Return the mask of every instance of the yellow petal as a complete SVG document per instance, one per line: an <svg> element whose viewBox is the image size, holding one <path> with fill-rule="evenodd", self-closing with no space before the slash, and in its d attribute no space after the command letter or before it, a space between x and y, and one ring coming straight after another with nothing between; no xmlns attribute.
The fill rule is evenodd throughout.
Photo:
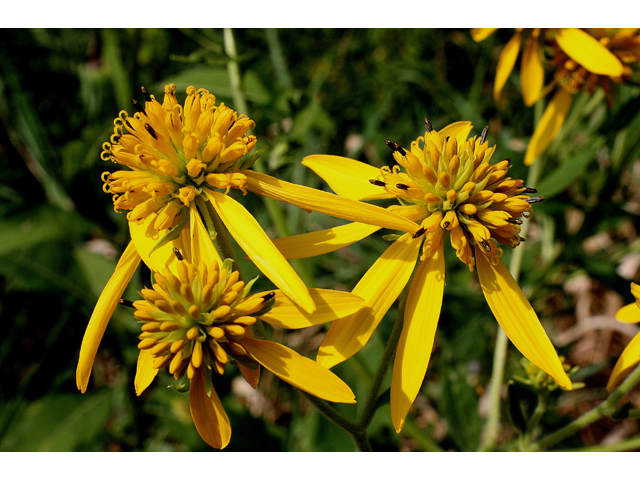
<svg viewBox="0 0 640 480"><path fill-rule="evenodd" d="M629 372L640 360L640 334L637 334L631 341L623 351L614 368L606 388L610 392L616 387Z"/></svg>
<svg viewBox="0 0 640 480"><path fill-rule="evenodd" d="M497 30L497 28L472 28L470 33L474 41L479 42L483 41L485 39Z"/></svg>
<svg viewBox="0 0 640 480"><path fill-rule="evenodd" d="M100 296L91 316L82 341L76 375L77 388L83 393L85 392L97 350L107 325L123 293L130 281L140 261L140 258L132 241L130 242L117 264L114 272Z"/></svg>
<svg viewBox="0 0 640 480"><path fill-rule="evenodd" d="M260 365L255 369L249 368L243 365L239 362L236 363L246 381L255 389L259 383L260 373Z"/></svg>
<svg viewBox="0 0 640 480"><path fill-rule="evenodd" d="M349 386L330 371L317 363L276 342L245 337L240 342L254 359L281 379L303 391L329 401L344 403L355 403L355 397Z"/></svg>
<svg viewBox="0 0 640 480"><path fill-rule="evenodd" d="M531 165L535 160L539 156L544 152L559 132L563 125L572 102L573 95L563 88L559 88L545 110L539 123L536 128L528 146L525 156L525 165Z"/></svg>
<svg viewBox="0 0 640 480"><path fill-rule="evenodd" d="M559 46L569 57L592 73L614 77L618 77L622 75L623 71L623 66L619 59L596 39L582 30L575 28L563 28L557 30L555 38Z"/></svg>
<svg viewBox="0 0 640 480"><path fill-rule="evenodd" d="M497 67L494 85L494 100L499 100L501 92L515 65L520 47L522 37L522 33L518 31L505 46L500 55Z"/></svg>
<svg viewBox="0 0 640 480"><path fill-rule="evenodd" d="M367 342L377 326L388 310L397 298L408 281L414 268L421 243L423 238L413 239L410 234L405 234L391 245L365 274L351 292L366 300L363 308L357 313L345 318L333 322L318 352L317 361L321 364L329 368L343 361L357 353Z"/></svg>
<svg viewBox="0 0 640 480"><path fill-rule="evenodd" d="M176 275L177 269L176 265L178 261L173 251L174 247L179 249L181 253L186 259L191 260L189 233L190 227L184 227L181 232L178 238L165 244L149 254L154 247L162 237L166 234L168 230L156 231L153 226L155 220L156 214L150 214L142 223L129 222L129 229L132 240L144 263L152 270L158 272L162 272L165 268L169 268Z"/></svg>
<svg viewBox="0 0 640 480"><path fill-rule="evenodd" d="M231 428L229 420L225 411L213 387L211 389L211 394L207 395L205 388L205 381L204 374L201 369L196 369L190 385L189 394L189 401L191 414L197 431L205 442L214 448L220 449L224 448L228 445L231 435Z"/></svg>
<svg viewBox="0 0 640 480"><path fill-rule="evenodd" d="M148 348L144 350L140 350L137 363L136 375L135 376L134 383L136 395L141 395L144 391L152 382L158 373L157 369L153 368L153 355Z"/></svg>
<svg viewBox="0 0 640 480"><path fill-rule="evenodd" d="M413 233L417 232L420 228L416 223L380 207L348 199L326 192L282 181L272 177L251 171L245 171L247 178L246 188L253 192L277 200L293 204L307 211L316 211L347 220Z"/></svg>
<svg viewBox="0 0 640 480"><path fill-rule="evenodd" d="M437 131L438 134L443 141L448 137L455 137L458 145L462 145L467 138L469 134L473 127L472 123L468 121L459 121L451 124Z"/></svg>
<svg viewBox="0 0 640 480"><path fill-rule="evenodd" d="M369 180L378 178L380 174L380 169L362 162L343 157L330 155L311 155L304 158L302 163L313 171L324 180L325 180L335 193L343 197L358 201L367 200L395 198L395 196L385 191L382 187L371 184Z"/></svg>
<svg viewBox="0 0 640 480"><path fill-rule="evenodd" d="M402 430L407 414L421 387L427 368L432 350L437 325L441 309L445 282L445 269L443 244L439 250L421 264L417 270L412 282L405 309L403 330L399 341L394 362L390 396L392 421L395 429L398 433Z"/></svg>
<svg viewBox="0 0 640 480"><path fill-rule="evenodd" d="M540 56L538 44L538 37L535 33L527 39L523 53L521 64L521 86L524 102L526 106L532 106L538 99L544 83L544 71Z"/></svg>
<svg viewBox="0 0 640 480"><path fill-rule="evenodd" d="M552 344L544 330L535 312L519 287L503 263L497 258L497 265L493 265L490 260L476 247L476 264L480 283L485 297L496 319L509 338L519 351L534 364L551 376L559 385L570 390L572 385Z"/></svg>
<svg viewBox="0 0 640 480"><path fill-rule="evenodd" d="M309 289L310 294L316 306L315 312L311 314L306 313L278 290L276 291L275 302L272 309L265 314L261 315L260 319L276 327L292 329L298 329L334 321L352 314L361 309L364 303L363 299L351 293L325 289Z"/></svg>
<svg viewBox="0 0 640 480"><path fill-rule="evenodd" d="M199 261L203 261L207 266L215 264L221 265L222 261L204 224L194 202L190 204L190 226L189 230L190 236L191 258L186 259L198 266Z"/></svg>
<svg viewBox="0 0 640 480"><path fill-rule="evenodd" d="M255 219L243 206L227 195L204 188L204 190L222 221L238 244L261 271L279 288L306 311L312 313L315 307L306 287L297 274L278 250Z"/></svg>
<svg viewBox="0 0 640 480"><path fill-rule="evenodd" d="M305 258L311 257L334 251L356 242L380 229L380 227L353 222L348 224L323 230L281 238L273 240L274 244L286 259Z"/></svg>
<svg viewBox="0 0 640 480"><path fill-rule="evenodd" d="M640 309L636 303L632 303L623 307L616 312L615 316L616 320L626 323L636 323L640 322Z"/></svg>

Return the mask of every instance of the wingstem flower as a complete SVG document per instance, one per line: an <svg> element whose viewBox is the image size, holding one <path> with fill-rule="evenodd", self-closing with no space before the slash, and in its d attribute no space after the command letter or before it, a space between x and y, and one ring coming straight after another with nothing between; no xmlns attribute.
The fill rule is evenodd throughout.
<svg viewBox="0 0 640 480"><path fill-rule="evenodd" d="M397 198L401 204L392 211L421 223L421 229L413 235L408 233L395 240L351 291L364 299L367 309L332 324L320 348L317 361L328 367L344 361L364 346L382 318L406 285L419 258L420 262L409 291L404 317L404 325L395 358L391 389L391 408L393 424L398 432L402 429L408 411L418 393L428 365L441 308L445 281L444 238L447 231L458 258L472 270L476 269L484 295L496 319L514 344L530 361L552 376L559 385L571 390L571 384L555 351L530 304L500 259L502 250L495 242L515 248L520 242L520 217L530 214L531 204L543 199L526 195L536 191L524 187L522 180L508 178L509 159L490 165L495 148L487 146L485 129L480 137L466 138L472 128L470 122L457 122L436 133L427 120L427 133L413 142L409 152L394 142L387 142L398 165L379 169L345 158L326 155L311 155L302 162L323 178L338 194L357 200L377 198ZM309 256L330 251L358 240L372 233L372 226L354 224L275 241L286 257L292 249L297 256Z"/></svg>
<svg viewBox="0 0 640 480"><path fill-rule="evenodd" d="M494 88L494 98L498 99L501 91L515 64L522 39L528 35L522 58L520 80L525 104L529 107L556 87L556 92L550 101L532 137L525 155L525 164L530 165L543 153L560 131L573 101L573 95L584 89L591 95L599 85L604 90L611 105L610 91L612 83L621 83L630 81L633 72L631 67L637 65L640 60L640 29L634 28L611 29L597 28L578 29L574 28L552 29L516 29L516 33L504 47L498 63ZM472 37L477 41L482 41L496 29L472 29ZM545 64L553 71L553 81L543 89Z"/></svg>
<svg viewBox="0 0 640 480"><path fill-rule="evenodd" d="M632 369L640 360L640 334L637 334L624 349L615 365L607 385L607 391L612 391ZM616 312L615 316L618 321L626 323L636 323L640 322L640 285L631 282L631 291L637 302L625 306Z"/></svg>

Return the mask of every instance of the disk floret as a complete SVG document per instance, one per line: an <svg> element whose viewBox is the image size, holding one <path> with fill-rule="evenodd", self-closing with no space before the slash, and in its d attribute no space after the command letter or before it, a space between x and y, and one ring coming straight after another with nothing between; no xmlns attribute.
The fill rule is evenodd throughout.
<svg viewBox="0 0 640 480"><path fill-rule="evenodd" d="M269 310L273 304L274 292L262 293L247 297L252 281L247 284L239 279L239 272L231 270L232 260L226 260L220 267L216 264L208 266L202 261L197 268L185 260L178 262L178 277L168 270L154 275L153 289L144 289L139 293L145 299L132 303L136 310L133 316L143 325L138 349L149 350L153 356L153 369L160 369L166 366L175 379L181 378L186 371L188 379L192 379L196 370L202 368L211 369L222 375L231 356L243 363L251 362L240 340L246 336L251 336L251 327L257 320L257 316Z"/></svg>
<svg viewBox="0 0 640 480"><path fill-rule="evenodd" d="M104 192L113 194L114 210L131 210L127 215L129 221L140 222L153 213L159 213L153 225L157 231L173 227L180 222L187 206L202 192L203 187L228 191L232 188L241 189L245 195L246 176L242 173L243 165L238 161L253 149L256 143L256 137L246 134L255 123L244 115L240 115L223 104L215 105L216 97L206 90L188 86L184 106L179 104L175 95L176 87L172 84L166 86L162 105L143 86L142 91L146 100L144 107L135 100L131 100L137 111L131 117L123 110L114 121L114 132L109 141L104 143L101 158L129 167L130 171L105 172L102 176Z"/></svg>
<svg viewBox="0 0 640 480"><path fill-rule="evenodd" d="M529 215L532 203L543 199L539 197L528 197L522 193L535 193L535 190L524 187L522 180L512 179L507 176L510 160L504 160L493 165L489 163L496 147L488 147L485 128L480 138L473 137L459 144L454 135L442 139L427 120L427 132L412 143L410 152L394 142L387 142L398 165L391 169L383 166L379 178L370 181L397 197L404 204L413 204L417 206L422 217L422 227L414 236L427 234L423 250L423 259L431 255L440 247L446 230L450 233L450 240L459 257L472 271L475 264L472 247L476 245L481 247L480 251L493 259L502 255L502 251L494 242L512 247L519 246L521 217Z"/></svg>

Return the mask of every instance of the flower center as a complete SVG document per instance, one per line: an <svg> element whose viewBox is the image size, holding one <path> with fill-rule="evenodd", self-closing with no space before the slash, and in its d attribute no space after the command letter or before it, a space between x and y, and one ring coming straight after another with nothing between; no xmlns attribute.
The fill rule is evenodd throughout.
<svg viewBox="0 0 640 480"><path fill-rule="evenodd" d="M114 210L130 210L126 217L131 221L140 222L152 213L159 213L153 227L157 230L170 228L178 224L185 209L201 192L201 186L222 189L238 188L246 194L244 187L246 178L238 161L255 147L256 138L246 134L255 123L244 115L238 116L236 112L222 104L215 106L215 96L203 89L187 88L187 96L183 106L178 104L175 94L176 88L174 84L166 86L162 105L142 87L146 100L144 108L137 101L131 100L137 112L131 117L123 110L114 121L114 132L109 142L104 143L101 158L129 167L131 171L104 172L102 176L104 192L113 194Z"/></svg>
<svg viewBox="0 0 640 480"><path fill-rule="evenodd" d="M202 261L197 268L186 261L178 262L178 277L166 269L163 273L155 273L153 289L143 289L140 293L144 299L133 303L136 310L133 316L143 324L138 349L150 351L154 357L153 366L157 370L166 366L175 379L181 378L185 372L190 380L196 369L208 367L222 374L231 356L243 362L248 353L239 341L246 335L251 335L250 328L257 320L256 316L265 312L273 305L274 292L246 297L251 285L239 280L239 272L231 270L232 260L226 260L220 268L217 264L209 268Z"/></svg>
<svg viewBox="0 0 640 480"><path fill-rule="evenodd" d="M486 140L486 127L480 138L473 137L459 145L455 137L449 136L443 140L427 121L427 132L413 143L409 152L396 143L387 142L398 164L391 169L383 167L379 178L371 181L397 197L401 203L418 205L423 216L422 228L415 236L428 233L423 255L428 256L438 249L446 230L450 233L451 242L459 258L471 268L475 265L471 246L478 245L482 247L482 252L491 257L500 256L502 252L491 239L511 247L517 246L520 242L520 218L530 212L531 204L543 199L539 197L529 198L521 193L536 193L533 189L524 188L522 180L514 180L507 176L510 160L505 160L493 165L488 164L496 147L488 148Z"/></svg>

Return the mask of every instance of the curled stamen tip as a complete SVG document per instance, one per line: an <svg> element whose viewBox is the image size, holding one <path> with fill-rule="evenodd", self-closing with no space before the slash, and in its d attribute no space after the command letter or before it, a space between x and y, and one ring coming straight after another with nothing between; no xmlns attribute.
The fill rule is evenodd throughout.
<svg viewBox="0 0 640 480"><path fill-rule="evenodd" d="M422 227L412 235L412 238L417 238L424 234L426 231L427 230L423 227Z"/></svg>
<svg viewBox="0 0 640 480"><path fill-rule="evenodd" d="M538 203L544 201L545 199L546 198L540 196L538 197L534 197L526 198L525 201L531 204L536 203Z"/></svg>
<svg viewBox="0 0 640 480"><path fill-rule="evenodd" d="M383 187L387 184L385 182L375 179L370 179L369 182L374 185Z"/></svg>
<svg viewBox="0 0 640 480"><path fill-rule="evenodd" d="M118 301L118 303L124 306L132 308L135 308L133 302L130 301L122 298L121 297Z"/></svg>
<svg viewBox="0 0 640 480"><path fill-rule="evenodd" d="M431 123L428 118L424 117L426 118L424 119L426 128L429 133L433 131L434 131L434 129Z"/></svg>
<svg viewBox="0 0 640 480"><path fill-rule="evenodd" d="M481 134L480 140L480 144L482 144L486 142L486 138L488 131L488 126L485 126Z"/></svg>
<svg viewBox="0 0 640 480"><path fill-rule="evenodd" d="M173 249L174 254L179 261L183 261L184 259L184 258L179 249L175 247Z"/></svg>

